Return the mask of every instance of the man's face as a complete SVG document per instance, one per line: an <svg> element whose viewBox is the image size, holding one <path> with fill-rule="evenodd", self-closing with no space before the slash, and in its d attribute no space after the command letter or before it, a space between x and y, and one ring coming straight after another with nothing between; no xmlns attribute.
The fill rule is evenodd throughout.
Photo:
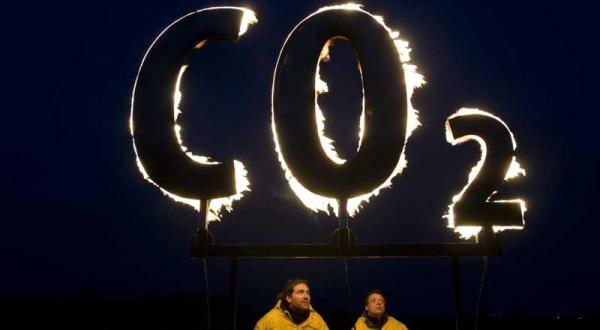
<svg viewBox="0 0 600 330"><path fill-rule="evenodd" d="M305 311L309 309L310 303L310 291L307 285L301 283L294 286L292 295L286 296L287 301L292 308L299 311Z"/></svg>
<svg viewBox="0 0 600 330"><path fill-rule="evenodd" d="M374 294L369 295L365 309L368 315L371 317L379 318L380 317L385 313L385 298L381 295L377 293L372 293Z"/></svg>

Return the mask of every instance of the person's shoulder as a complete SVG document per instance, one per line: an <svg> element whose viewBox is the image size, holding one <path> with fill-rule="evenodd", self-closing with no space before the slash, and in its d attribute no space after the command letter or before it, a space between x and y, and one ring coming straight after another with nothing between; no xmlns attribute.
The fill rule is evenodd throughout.
<svg viewBox="0 0 600 330"><path fill-rule="evenodd" d="M280 312L277 308L273 308L270 310L259 319L256 325L255 329L259 329L266 328L270 327L271 323L275 321L280 317L281 311Z"/></svg>
<svg viewBox="0 0 600 330"><path fill-rule="evenodd" d="M284 313L279 308L275 307L274 307L265 314L261 319L270 319L275 318L280 316L284 316Z"/></svg>
<svg viewBox="0 0 600 330"><path fill-rule="evenodd" d="M321 316L316 310L312 309L311 308L309 317L312 318L320 320L324 320L323 319Z"/></svg>
<svg viewBox="0 0 600 330"><path fill-rule="evenodd" d="M397 330L395 329L402 330L408 330L408 328L401 322L395 318L391 316L388 316L388 322L393 328L391 329Z"/></svg>
<svg viewBox="0 0 600 330"><path fill-rule="evenodd" d="M312 320L311 323L318 323L320 329L328 329L328 327L326 323L319 313L317 312L313 309L311 309L309 318Z"/></svg>
<svg viewBox="0 0 600 330"><path fill-rule="evenodd" d="M365 322L366 318L362 315L356 320L355 325L355 330L357 330L368 329L366 328L366 324Z"/></svg>

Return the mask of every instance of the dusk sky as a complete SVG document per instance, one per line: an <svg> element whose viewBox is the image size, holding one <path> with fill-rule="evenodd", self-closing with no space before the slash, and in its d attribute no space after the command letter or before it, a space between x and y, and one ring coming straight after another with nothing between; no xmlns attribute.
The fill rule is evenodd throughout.
<svg viewBox="0 0 600 330"><path fill-rule="evenodd" d="M173 201L144 179L137 168L129 128L132 90L141 61L150 44L166 26L187 13L213 6L242 6L255 10L258 20L239 41L210 44L193 56L182 83L182 138L192 151L218 160L238 159L246 165L252 190L216 223L209 225L217 243L279 244L328 243L337 224L336 216L313 212L303 206L287 184L275 151L271 127L271 86L279 52L288 34L301 20L323 6L338 3L323 1L93 1L79 2L22 2L5 11L2 19L4 123L0 141L0 183L3 187L0 250L0 294L67 296L86 289L107 297L134 297L148 293L166 295L177 292L204 292L202 265L190 257L190 240L200 217L191 207ZM428 83L415 91L412 101L422 122L406 145L407 168L349 222L360 243L380 244L461 242L443 218L453 197L467 183L468 173L480 157L478 144L470 142L454 147L445 140L445 119L462 107L476 107L500 116L512 130L518 146L515 154L528 175L499 187L499 197L526 199L525 230L501 232L502 256L490 258L482 306L487 312L532 315L583 315L600 312L596 239L600 231L596 210L599 182L597 82L598 66L596 11L581 4L509 1L484 3L477 1L371 1L362 2L365 10L384 17L386 23L410 43L412 61ZM420 315L451 314L453 309L450 259L446 258L350 259L349 265L355 305L366 291L378 287L389 293L390 308L397 313ZM302 276L312 281L313 305L343 305L346 292L343 264L340 259L286 260L244 259L240 261L239 303L267 310L285 279ZM349 43L342 41L334 43L331 62L322 65L322 75L331 90L319 100L327 119L326 133L335 140L340 154L351 158L357 145L358 123L361 109L360 78ZM473 311L481 274L482 258L463 258L465 309ZM211 295L227 294L228 259L208 259Z"/></svg>

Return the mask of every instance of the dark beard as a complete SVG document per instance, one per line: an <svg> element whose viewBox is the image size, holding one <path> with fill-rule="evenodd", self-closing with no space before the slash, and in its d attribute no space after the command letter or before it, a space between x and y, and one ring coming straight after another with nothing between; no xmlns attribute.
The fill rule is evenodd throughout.
<svg viewBox="0 0 600 330"><path fill-rule="evenodd" d="M288 302L284 300L281 300L281 306L284 311L290 316L292 320L295 324L299 324L305 321L309 317L310 311L311 310L307 310L301 311L302 310L297 310L290 306Z"/></svg>

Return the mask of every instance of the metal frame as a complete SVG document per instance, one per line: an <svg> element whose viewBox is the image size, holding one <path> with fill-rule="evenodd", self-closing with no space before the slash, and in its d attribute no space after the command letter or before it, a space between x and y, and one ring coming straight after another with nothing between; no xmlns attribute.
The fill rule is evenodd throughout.
<svg viewBox="0 0 600 330"><path fill-rule="evenodd" d="M213 257L257 258L337 258L341 257L360 258L387 258L410 257L424 257L429 256L438 257L485 256L497 256L501 255L500 240L493 234L487 234L487 239L482 239L474 243L449 243L427 244L397 244L391 245L357 244L354 236L348 228L339 228L334 232L332 244L302 244L280 245L261 245L231 244L219 245L213 244L212 236L208 230L200 230L193 236L191 253L193 258Z"/></svg>
<svg viewBox="0 0 600 330"><path fill-rule="evenodd" d="M319 258L394 258L417 257L451 257L456 324L456 330L463 329L462 287L462 280L460 264L460 257L475 256L501 256L500 240L490 227L483 227L475 243L404 244L384 245L362 244L356 244L356 238L347 225L342 216L339 227L333 234L332 244L261 245L229 244L219 245L213 244L213 237L206 227L198 230L192 239L191 254L193 259L202 259L210 257L230 257L229 292L234 311L233 320L233 328L236 329L238 258L268 258L272 259Z"/></svg>

